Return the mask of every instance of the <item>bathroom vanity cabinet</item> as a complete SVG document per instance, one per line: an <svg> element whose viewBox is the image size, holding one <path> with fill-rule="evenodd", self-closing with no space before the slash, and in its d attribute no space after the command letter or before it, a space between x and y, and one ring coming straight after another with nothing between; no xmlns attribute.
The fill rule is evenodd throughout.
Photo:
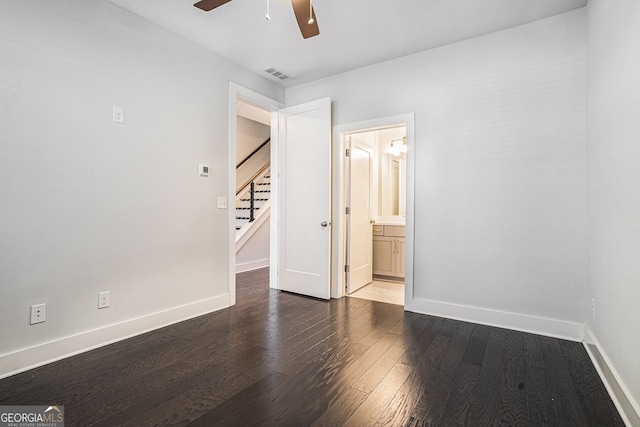
<svg viewBox="0 0 640 427"><path fill-rule="evenodd" d="M404 279L405 275L405 225L389 225L373 224L373 275L390 277L391 278Z"/></svg>

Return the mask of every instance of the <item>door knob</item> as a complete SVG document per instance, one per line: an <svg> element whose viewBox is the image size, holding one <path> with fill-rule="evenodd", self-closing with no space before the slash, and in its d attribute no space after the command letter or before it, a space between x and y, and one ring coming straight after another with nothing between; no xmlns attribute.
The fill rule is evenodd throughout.
<svg viewBox="0 0 640 427"><path fill-rule="evenodd" d="M320 224L322 228L326 228L326 227L331 224L326 221L322 221L324 222L320 222L322 223Z"/></svg>

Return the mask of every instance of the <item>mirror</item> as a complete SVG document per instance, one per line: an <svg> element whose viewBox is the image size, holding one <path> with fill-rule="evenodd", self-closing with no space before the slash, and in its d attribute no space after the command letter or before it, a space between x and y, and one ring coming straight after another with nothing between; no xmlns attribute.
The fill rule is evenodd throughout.
<svg viewBox="0 0 640 427"><path fill-rule="evenodd" d="M379 175L380 179L379 210L378 214L385 217L390 216L399 216L404 217L406 214L406 161L403 154L397 157L387 153L382 153L380 163L380 171Z"/></svg>
<svg viewBox="0 0 640 427"><path fill-rule="evenodd" d="M406 213L406 155L401 149L396 151L395 155L390 153L392 140L396 149L401 148L404 143L406 134L406 126L403 124L380 129L355 132L349 135L349 144L353 147L362 147L371 154L371 180L369 189L371 197L370 201L371 217L377 222L399 224L404 224ZM363 186L356 190L352 188L351 191L367 191Z"/></svg>

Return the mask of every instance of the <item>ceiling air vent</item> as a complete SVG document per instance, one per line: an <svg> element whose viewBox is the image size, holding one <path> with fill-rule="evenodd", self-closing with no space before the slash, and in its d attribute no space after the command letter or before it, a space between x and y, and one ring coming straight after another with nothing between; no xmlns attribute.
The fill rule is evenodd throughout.
<svg viewBox="0 0 640 427"><path fill-rule="evenodd" d="M272 67L270 68L264 70L264 71L269 74L279 79L280 80L286 80L292 77L287 73L281 70Z"/></svg>

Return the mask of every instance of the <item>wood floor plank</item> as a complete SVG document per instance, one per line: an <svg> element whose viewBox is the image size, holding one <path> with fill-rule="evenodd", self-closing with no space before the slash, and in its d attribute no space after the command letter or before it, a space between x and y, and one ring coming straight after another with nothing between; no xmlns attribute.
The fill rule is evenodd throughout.
<svg viewBox="0 0 640 427"><path fill-rule="evenodd" d="M342 393L340 398L333 402L327 409L312 425L315 427L332 427L344 425L347 419L351 417L358 408L365 400L369 394L349 387L346 392Z"/></svg>
<svg viewBox="0 0 640 427"><path fill-rule="evenodd" d="M525 385L526 379L525 375L524 348L523 342L521 336L516 334L508 334L504 343L504 358L503 362L504 370L504 380L501 393L499 414L498 416L500 425L519 426L527 426L528 421L527 416L527 405Z"/></svg>
<svg viewBox="0 0 640 427"><path fill-rule="evenodd" d="M469 410L475 398L480 375L480 366L474 364L462 363L453 381L451 392L440 421L440 426L458 426L460 427L467 426Z"/></svg>
<svg viewBox="0 0 640 427"><path fill-rule="evenodd" d="M265 351L257 347L253 347L235 355L235 357L221 364L207 366L192 372L188 376L176 377L171 383L171 388L162 387L166 382L162 381L155 383L146 382L135 388L135 394L129 395L129 399L124 401L130 404L113 414L109 411L99 407L91 408L91 417L103 417L107 424L116 425L122 424L125 420L136 416L147 408L156 406L169 399L172 395L179 394L191 403L184 414L184 418L193 419L224 402L256 381L250 375L248 371L254 364L261 360ZM113 405L111 398L118 399L118 394L116 393L106 401Z"/></svg>
<svg viewBox="0 0 640 427"><path fill-rule="evenodd" d="M447 351L447 357L443 358L441 362L437 367L432 377L434 381L451 385L461 363L473 330L473 325L460 323L453 335L451 344Z"/></svg>
<svg viewBox="0 0 640 427"><path fill-rule="evenodd" d="M483 365L483 360L485 353L489 331L489 327L481 325L475 325L473 331L462 359L463 362L468 363L475 364L479 366Z"/></svg>
<svg viewBox="0 0 640 427"><path fill-rule="evenodd" d="M260 416L269 410L268 403L261 397L268 394L279 387L286 379L286 375L277 372L273 372L268 375L217 406L191 421L188 425L192 426L241 425L250 425L257 422Z"/></svg>
<svg viewBox="0 0 640 427"><path fill-rule="evenodd" d="M542 336L531 334L526 334L523 338L524 347L525 353L525 363L529 366L540 368L544 369L546 366L544 354L544 350L542 342L543 338Z"/></svg>
<svg viewBox="0 0 640 427"><path fill-rule="evenodd" d="M368 347L358 343L346 343L336 351L324 353L322 358L318 358L306 366L305 369L290 377L292 381L286 381L270 396L264 396L270 401L271 411L264 421L265 425L310 425L324 413L335 400L336 385L340 378L341 372L352 362L364 353Z"/></svg>
<svg viewBox="0 0 640 427"><path fill-rule="evenodd" d="M479 382L473 404L470 410L469 421L469 426L492 425L497 423L500 406L500 393L503 387L505 371L504 366L504 348L501 340L489 339L486 342L486 350L481 368Z"/></svg>
<svg viewBox="0 0 640 427"><path fill-rule="evenodd" d="M582 344L565 341L559 342L567 362L570 375L583 410L590 425L625 426L618 414L612 410L614 405L606 391Z"/></svg>
<svg viewBox="0 0 640 427"><path fill-rule="evenodd" d="M527 365L526 371L526 375L528 411L528 425L556 427L554 426L560 426L554 412L552 397L548 393L549 387L546 369Z"/></svg>
<svg viewBox="0 0 640 427"><path fill-rule="evenodd" d="M416 331L411 331L414 333L405 333L401 335L373 366L369 369L359 378L355 382L352 387L369 394L375 388L396 364L399 360L416 341ZM426 323L422 323L422 330L418 330L418 335L426 327Z"/></svg>
<svg viewBox="0 0 640 427"><path fill-rule="evenodd" d="M562 352L560 345L560 341L552 338L547 338L543 340L543 345L548 376L548 392L553 404L555 416L561 426L584 426L589 425L579 400L569 372L567 361Z"/></svg>
<svg viewBox="0 0 640 427"><path fill-rule="evenodd" d="M369 427L375 424L395 396L398 391L410 375L414 368L410 366L400 363L396 363L388 373L369 395L352 416L346 421L345 426L354 427Z"/></svg>
<svg viewBox="0 0 640 427"><path fill-rule="evenodd" d="M433 380L429 380L424 388L416 404L411 412L411 416L417 421L425 425L438 425L446 406L447 401L449 397L451 389L450 385L441 383Z"/></svg>
<svg viewBox="0 0 640 427"><path fill-rule="evenodd" d="M415 364L415 368L408 379L404 383L398 392L384 412L378 420L376 425L381 426L406 424L420 398L425 392L427 385L436 366L451 343L451 338L437 335Z"/></svg>

